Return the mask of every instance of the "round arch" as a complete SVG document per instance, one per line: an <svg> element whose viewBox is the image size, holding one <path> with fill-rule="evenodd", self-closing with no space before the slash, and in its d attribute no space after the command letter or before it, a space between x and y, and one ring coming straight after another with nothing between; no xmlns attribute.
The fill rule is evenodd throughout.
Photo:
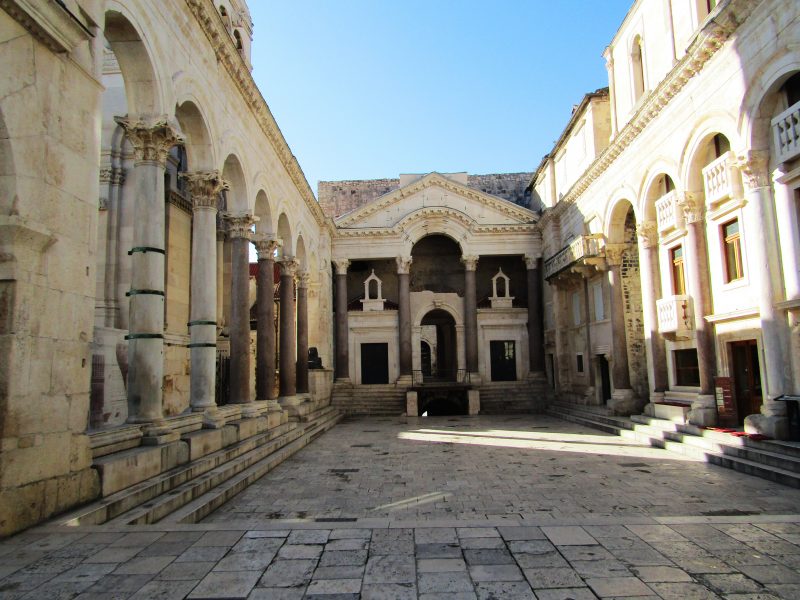
<svg viewBox="0 0 800 600"><path fill-rule="evenodd" d="M717 112L703 116L691 129L693 133L682 150L679 168L679 178L685 190L691 192L699 192L703 190L701 168L707 164L707 157L702 156L709 142L716 134L721 134L729 141L731 149L735 151L742 149L740 138L736 126L735 120L730 114L723 112Z"/></svg>
<svg viewBox="0 0 800 600"><path fill-rule="evenodd" d="M287 214L283 212L278 216L277 237L281 239L282 244L279 252L281 257L293 257L294 255L292 243L293 242L292 231Z"/></svg>
<svg viewBox="0 0 800 600"><path fill-rule="evenodd" d="M214 150L206 120L196 103L191 100L186 100L176 106L175 115L177 121L186 140L184 145L188 160L189 170L211 170L216 163L214 155Z"/></svg>
<svg viewBox="0 0 800 600"><path fill-rule="evenodd" d="M435 209L423 208L413 212L402 220L398 225L404 236L404 249L409 256L413 246L422 239L430 235L442 235L451 239L459 246L462 255L470 254L469 238L471 225L475 223L466 213L453 209Z"/></svg>
<svg viewBox="0 0 800 600"><path fill-rule="evenodd" d="M230 187L226 195L227 203L227 211L233 213L248 211L248 196L245 177L241 164L238 158L235 154L229 154L225 160L222 171L224 179L229 183Z"/></svg>
<svg viewBox="0 0 800 600"><path fill-rule="evenodd" d="M644 221L656 221L655 201L667 191L665 185L665 178L668 177L671 181L672 189L681 189L681 181L678 176L679 170L677 163L664 157L658 157L645 172L646 176L642 179L637 196L638 200L636 214L641 216Z"/></svg>
<svg viewBox="0 0 800 600"><path fill-rule="evenodd" d="M604 218L604 234L608 244L624 243L625 231L625 225L629 211L633 211L635 221L639 223L640 219L637 213L635 203L623 196L616 199L608 204L606 214Z"/></svg>
<svg viewBox="0 0 800 600"><path fill-rule="evenodd" d="M260 219L256 224L256 232L260 234L270 235L274 235L275 231L273 228L272 217L272 212L270 208L270 204L266 192L261 188L256 195L254 214Z"/></svg>
<svg viewBox="0 0 800 600"><path fill-rule="evenodd" d="M308 264L304 239L302 233L299 233L296 240L295 245L296 250L294 255L295 259L298 263L298 269L301 271L308 271Z"/></svg>

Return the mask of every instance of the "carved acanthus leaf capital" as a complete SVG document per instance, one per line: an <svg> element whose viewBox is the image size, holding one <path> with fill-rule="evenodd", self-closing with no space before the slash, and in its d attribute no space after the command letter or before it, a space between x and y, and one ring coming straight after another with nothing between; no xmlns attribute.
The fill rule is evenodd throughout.
<svg viewBox="0 0 800 600"><path fill-rule="evenodd" d="M288 276L294 278L297 272L299 265L298 261L293 257L285 257L279 262L281 270L281 277Z"/></svg>
<svg viewBox="0 0 800 600"><path fill-rule="evenodd" d="M166 160L169 150L174 146L183 144L185 140L177 125L172 123L168 116L164 115L157 117L115 117L115 121L121 126L134 149L134 163L149 162L156 162L162 167L166 167Z"/></svg>
<svg viewBox="0 0 800 600"><path fill-rule="evenodd" d="M276 251L281 245L280 241L270 234L256 234L252 236L252 241L256 249L259 261L264 260L273 259Z"/></svg>
<svg viewBox="0 0 800 600"><path fill-rule="evenodd" d="M413 259L409 256L396 256L397 274L409 274L411 266Z"/></svg>
<svg viewBox="0 0 800 600"><path fill-rule="evenodd" d="M333 262L335 268L336 274L341 275L346 275L348 268L350 264L350 259L332 259L332 264Z"/></svg>
<svg viewBox="0 0 800 600"><path fill-rule="evenodd" d="M525 255L524 258L526 269L529 270L538 269L541 256L535 256Z"/></svg>
<svg viewBox="0 0 800 600"><path fill-rule="evenodd" d="M201 171L180 173L179 176L185 180L192 200L193 209L204 208L216 209L217 207L219 194L224 190L230 189L229 183L223 179L221 173L217 170L210 171Z"/></svg>
<svg viewBox="0 0 800 600"><path fill-rule="evenodd" d="M658 246L658 233L657 222L653 221L645 221L637 224L636 231L638 237L643 248L652 248Z"/></svg>
<svg viewBox="0 0 800 600"><path fill-rule="evenodd" d="M677 204L684 213L685 223L690 224L701 221L703 217L703 207L702 203L696 194L689 192L683 192L679 194Z"/></svg>
<svg viewBox="0 0 800 600"><path fill-rule="evenodd" d="M605 244L605 262L611 267L620 266L622 263L624 253L628 248L627 244L618 243L616 244Z"/></svg>
<svg viewBox="0 0 800 600"><path fill-rule="evenodd" d="M297 284L298 288L307 288L309 284L310 278L310 273L307 271L298 271L296 275Z"/></svg>
<svg viewBox="0 0 800 600"><path fill-rule="evenodd" d="M479 255L464 255L461 257L461 261L465 266L465 270L470 271L475 271L477 268L477 264L479 260Z"/></svg>
<svg viewBox="0 0 800 600"><path fill-rule="evenodd" d="M738 161L737 165L743 177L743 180L748 189L752 190L770 186L770 178L768 169L769 159L769 154L765 151L748 151L738 157Z"/></svg>
<svg viewBox="0 0 800 600"><path fill-rule="evenodd" d="M224 217L227 224L227 230L228 234L231 239L240 238L244 238L250 240L253 234L251 228L259 219L250 213L244 213L231 214L227 213Z"/></svg>

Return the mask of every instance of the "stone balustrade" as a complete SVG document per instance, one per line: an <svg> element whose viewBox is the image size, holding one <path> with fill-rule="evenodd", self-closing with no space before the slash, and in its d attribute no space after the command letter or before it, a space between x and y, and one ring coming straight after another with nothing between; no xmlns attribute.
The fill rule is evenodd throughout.
<svg viewBox="0 0 800 600"><path fill-rule="evenodd" d="M791 160L800 156L800 102L797 102L771 120L773 131L776 157L776 162L781 163Z"/></svg>
<svg viewBox="0 0 800 600"><path fill-rule="evenodd" d="M671 335L677 337L681 337L694 329L693 314L693 304L691 296L685 295L673 295L657 300L657 311L659 332L663 335Z"/></svg>
<svg viewBox="0 0 800 600"><path fill-rule="evenodd" d="M544 274L546 280L583 258L600 256L601 250L601 241L595 236L578 236L567 245L551 257L544 262Z"/></svg>
<svg viewBox="0 0 800 600"><path fill-rule="evenodd" d="M675 230L679 230L683 228L685 224L683 211L678 203L678 193L674 190L669 192L656 201L655 208L656 206L657 224L659 233L662 234Z"/></svg>
<svg viewBox="0 0 800 600"><path fill-rule="evenodd" d="M741 178L736 167L736 156L730 151L725 153L702 169L706 204L711 207L725 200L742 197L742 191Z"/></svg>

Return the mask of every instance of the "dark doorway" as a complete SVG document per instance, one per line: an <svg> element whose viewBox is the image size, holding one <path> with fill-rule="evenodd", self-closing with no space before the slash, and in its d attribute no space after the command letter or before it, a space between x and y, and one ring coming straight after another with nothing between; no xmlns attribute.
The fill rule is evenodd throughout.
<svg viewBox="0 0 800 600"><path fill-rule="evenodd" d="M491 369L491 381L516 381L516 365L515 344L514 340L490 341L490 347Z"/></svg>
<svg viewBox="0 0 800 600"><path fill-rule="evenodd" d="M434 309L425 315L421 322L421 326L435 326L436 332L436 368L431 367L431 377L446 380L455 380L457 367L456 360L456 344L455 321L449 313L440 309Z"/></svg>
<svg viewBox="0 0 800 600"><path fill-rule="evenodd" d="M388 384L388 344L384 343L361 343L361 383L366 385L373 384Z"/></svg>
<svg viewBox="0 0 800 600"><path fill-rule="evenodd" d="M597 355L597 365L599 370L601 385L602 402L605 403L611 399L611 384L609 364L604 355Z"/></svg>
<svg viewBox="0 0 800 600"><path fill-rule="evenodd" d="M732 369L738 416L738 424L742 424L744 419L748 415L759 413L762 405L762 395L759 359L757 341L753 339L731 343Z"/></svg>
<svg viewBox="0 0 800 600"><path fill-rule="evenodd" d="M420 345L421 361L421 369L424 377L429 377L432 375L432 363L431 348L429 344L425 341L421 341Z"/></svg>

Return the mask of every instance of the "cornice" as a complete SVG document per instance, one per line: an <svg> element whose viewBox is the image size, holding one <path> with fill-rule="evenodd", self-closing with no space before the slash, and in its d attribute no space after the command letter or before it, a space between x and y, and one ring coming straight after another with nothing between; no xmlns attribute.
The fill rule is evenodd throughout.
<svg viewBox="0 0 800 600"><path fill-rule="evenodd" d="M680 92L691 79L695 77L760 3L760 0L729 0L725 5L721 3L717 14L707 22L692 40L685 54L646 99L633 116L604 151L595 160L552 209L550 218L560 215L584 193L631 144L660 113L663 108Z"/></svg>
<svg viewBox="0 0 800 600"><path fill-rule="evenodd" d="M511 202L474 189L455 182L436 172L433 172L406 186L383 195L345 215L336 222L337 227L345 227L384 210L393 203L429 188L436 186L468 199L475 201L492 208L510 217L526 223L534 223L538 217L535 213Z"/></svg>
<svg viewBox="0 0 800 600"><path fill-rule="evenodd" d="M304 201L319 226L326 226L326 217L318 203L298 162L291 150L260 91L254 81L247 65L237 50L220 17L215 6L211 0L186 0L187 5L211 44L218 63L223 65L243 97Z"/></svg>

